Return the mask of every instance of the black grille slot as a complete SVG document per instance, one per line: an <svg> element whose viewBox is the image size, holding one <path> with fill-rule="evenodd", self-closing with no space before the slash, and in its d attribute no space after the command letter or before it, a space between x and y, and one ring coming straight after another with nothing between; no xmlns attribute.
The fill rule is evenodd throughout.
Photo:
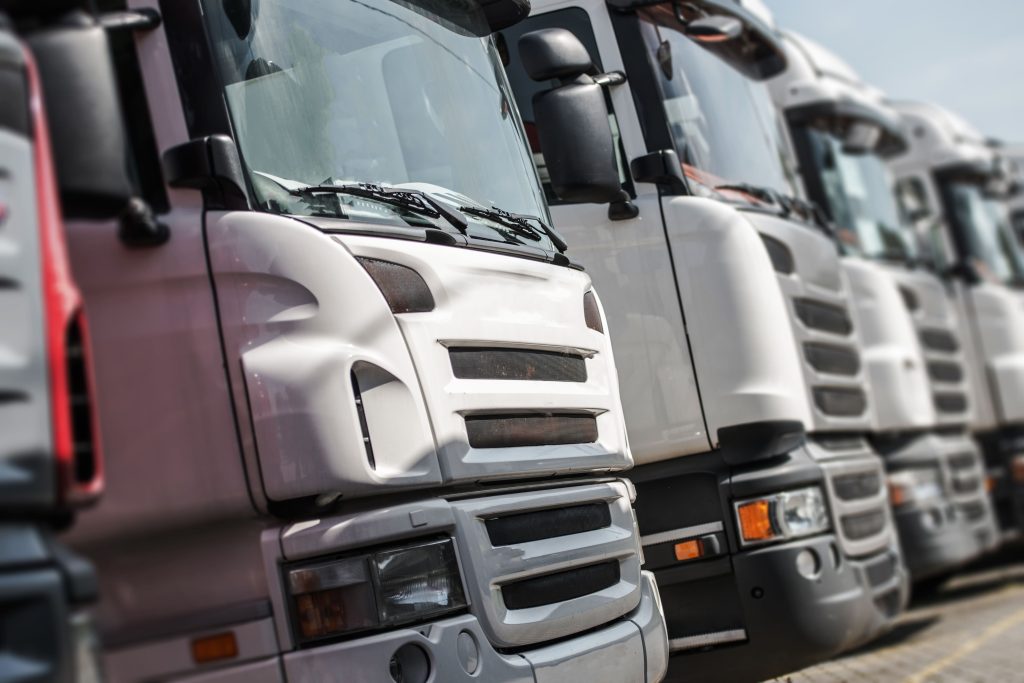
<svg viewBox="0 0 1024 683"><path fill-rule="evenodd" d="M821 411L829 415L846 417L863 415L867 406L867 400L863 390L856 388L822 387L814 387L813 392L815 403Z"/></svg>
<svg viewBox="0 0 1024 683"><path fill-rule="evenodd" d="M842 518L841 522L844 533L846 537L852 540L859 540L871 537L879 533L884 529L886 520L884 512L880 510L874 510L866 512L847 516Z"/></svg>
<svg viewBox="0 0 1024 683"><path fill-rule="evenodd" d="M928 374L932 380L943 382L960 382L963 378L963 371L960 363L941 361L929 361L927 364Z"/></svg>
<svg viewBox="0 0 1024 683"><path fill-rule="evenodd" d="M357 412L361 431L361 435L367 459L371 469L376 469L374 454L360 388L356 372L351 372L351 379Z"/></svg>
<svg viewBox="0 0 1024 683"><path fill-rule="evenodd" d="M863 438L859 436L842 434L831 434L824 433L814 435L813 439L815 443L828 450L837 451L863 450L867 448L867 444Z"/></svg>
<svg viewBox="0 0 1024 683"><path fill-rule="evenodd" d="M901 604L900 592L897 588L881 596L876 598L874 602L880 611L888 617L894 617L900 612Z"/></svg>
<svg viewBox="0 0 1024 683"><path fill-rule="evenodd" d="M785 274L789 274L793 273L795 268L794 259L791 251L783 243L776 239L762 234L761 238L765 245L766 249L775 271Z"/></svg>
<svg viewBox="0 0 1024 683"><path fill-rule="evenodd" d="M841 499L847 501L868 498L877 494L881 487L881 478L878 472L864 472L837 476L832 482L837 495Z"/></svg>
<svg viewBox="0 0 1024 683"><path fill-rule="evenodd" d="M964 412L967 408L967 397L962 393L952 392L946 393L936 393L934 396L934 404L937 410L948 413L957 413Z"/></svg>
<svg viewBox="0 0 1024 683"><path fill-rule="evenodd" d="M980 491L981 487L981 482L978 476L971 473L955 474L951 479L951 486L954 493L959 494L970 494Z"/></svg>
<svg viewBox="0 0 1024 683"><path fill-rule="evenodd" d="M568 570L535 578L526 579L505 585L500 589L507 609L526 609L574 599L609 588L620 581L620 568L618 560L606 562Z"/></svg>
<svg viewBox="0 0 1024 683"><path fill-rule="evenodd" d="M984 503L977 501L966 503L958 506L965 519L970 522L977 522L986 516L986 509Z"/></svg>
<svg viewBox="0 0 1024 683"><path fill-rule="evenodd" d="M950 467L956 470L973 470L978 461L975 455L971 453L962 453L956 455L950 456L948 460Z"/></svg>
<svg viewBox="0 0 1024 683"><path fill-rule="evenodd" d="M841 335L849 335L853 329L852 322L846 310L837 306L809 299L800 298L794 300L794 306L798 317L807 327Z"/></svg>
<svg viewBox="0 0 1024 683"><path fill-rule="evenodd" d="M449 353L454 376L462 379L520 380L571 382L587 382L586 359L580 354L535 350L488 348L450 348Z"/></svg>
<svg viewBox="0 0 1024 683"><path fill-rule="evenodd" d="M804 344L804 354L806 359L814 369L820 372L848 376L856 375L860 368L860 359L856 351L848 347L828 344L808 342Z"/></svg>
<svg viewBox="0 0 1024 683"><path fill-rule="evenodd" d="M75 481L80 484L89 484L98 475L98 455L95 448L95 436L93 432L93 419L88 372L84 348L81 323L76 317L69 326L66 338L66 363L73 441L73 457Z"/></svg>
<svg viewBox="0 0 1024 683"><path fill-rule="evenodd" d="M609 527L611 523L611 513L607 503L580 504L563 508L515 514L486 520L486 526L492 546L505 546L577 534Z"/></svg>
<svg viewBox="0 0 1024 683"><path fill-rule="evenodd" d="M896 558L891 555L887 555L879 561L866 566L866 571L867 577L871 586L876 588L892 580L896 573L897 567L897 563Z"/></svg>
<svg viewBox="0 0 1024 683"><path fill-rule="evenodd" d="M469 416L465 418L468 439L470 446L480 449L591 443L596 442L598 438L598 430L596 417L589 414L552 414L530 415L512 414L514 415L497 415Z"/></svg>
<svg viewBox="0 0 1024 683"><path fill-rule="evenodd" d="M958 350L959 346L957 340L951 333L946 330L938 329L925 329L920 332L920 337L923 345L927 348L935 351L948 352L954 352Z"/></svg>

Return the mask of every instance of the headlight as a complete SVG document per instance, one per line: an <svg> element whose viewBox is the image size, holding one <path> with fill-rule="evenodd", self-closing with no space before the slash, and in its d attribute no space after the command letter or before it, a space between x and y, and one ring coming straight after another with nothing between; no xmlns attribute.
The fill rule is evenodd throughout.
<svg viewBox="0 0 1024 683"><path fill-rule="evenodd" d="M737 503L735 507L742 541L744 545L803 537L825 532L831 527L823 492L820 487L815 486L802 489L779 493Z"/></svg>
<svg viewBox="0 0 1024 683"><path fill-rule="evenodd" d="M467 603L452 540L442 539L289 569L286 576L286 587L290 593L296 632L302 642L423 620L465 608Z"/></svg>
<svg viewBox="0 0 1024 683"><path fill-rule="evenodd" d="M912 468L889 473L888 480L892 506L898 506L916 503L924 503L942 498L944 493L938 470L931 468Z"/></svg>

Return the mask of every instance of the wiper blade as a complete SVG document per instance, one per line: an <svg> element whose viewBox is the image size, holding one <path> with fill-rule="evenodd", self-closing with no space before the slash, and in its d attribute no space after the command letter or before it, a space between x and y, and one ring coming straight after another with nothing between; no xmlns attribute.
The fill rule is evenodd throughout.
<svg viewBox="0 0 1024 683"><path fill-rule="evenodd" d="M712 188L717 191L722 190L740 192L747 194L763 202L772 204L778 207L781 215L787 217L794 214L817 227L830 238L835 238L835 230L822 210L816 203L784 194L776 190L749 184L740 183L717 185Z"/></svg>
<svg viewBox="0 0 1024 683"><path fill-rule="evenodd" d="M436 219L443 218L463 234L467 234L468 220L458 212L447 207L442 203L437 201L427 193L420 190L410 189L394 189L367 183L338 185L317 185L302 187L289 191L293 196L303 196L328 193L343 194L365 198L402 208L414 214L423 215Z"/></svg>
<svg viewBox="0 0 1024 683"><path fill-rule="evenodd" d="M561 235L539 217L509 212L496 207L489 209L471 206L459 206L459 212L488 219L500 224L512 230L518 234L534 241L538 241L546 235L560 252L565 252L569 246Z"/></svg>

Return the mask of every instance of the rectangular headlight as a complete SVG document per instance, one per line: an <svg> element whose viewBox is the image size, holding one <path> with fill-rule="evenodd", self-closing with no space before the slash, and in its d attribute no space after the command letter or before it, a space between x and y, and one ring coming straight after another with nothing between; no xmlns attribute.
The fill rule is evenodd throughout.
<svg viewBox="0 0 1024 683"><path fill-rule="evenodd" d="M287 570L286 586L290 594L296 633L303 642L428 619L464 608L467 604L452 539L440 539L347 558L320 562Z"/></svg>
<svg viewBox="0 0 1024 683"><path fill-rule="evenodd" d="M919 467L897 471L889 474L888 479L891 502L893 506L898 506L916 503L925 503L941 499L944 495L944 490L938 469L932 468L923 468Z"/></svg>
<svg viewBox="0 0 1024 683"><path fill-rule="evenodd" d="M735 505L741 539L745 545L793 539L825 532L831 527L824 494L820 487L814 486L801 489L774 494L740 502Z"/></svg>

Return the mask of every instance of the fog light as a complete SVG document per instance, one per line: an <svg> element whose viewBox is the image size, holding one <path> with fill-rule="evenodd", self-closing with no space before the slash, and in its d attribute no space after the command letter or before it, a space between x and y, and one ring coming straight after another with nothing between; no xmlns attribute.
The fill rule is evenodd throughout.
<svg viewBox="0 0 1024 683"><path fill-rule="evenodd" d="M796 562L796 566L799 573L806 578L811 579L817 578L820 574L821 570L821 562L817 553L810 549L804 549L797 555Z"/></svg>
<svg viewBox="0 0 1024 683"><path fill-rule="evenodd" d="M397 650L389 662L389 672L392 679L396 683L425 683L430 676L430 662L427 654L420 646L410 643L406 643Z"/></svg>

